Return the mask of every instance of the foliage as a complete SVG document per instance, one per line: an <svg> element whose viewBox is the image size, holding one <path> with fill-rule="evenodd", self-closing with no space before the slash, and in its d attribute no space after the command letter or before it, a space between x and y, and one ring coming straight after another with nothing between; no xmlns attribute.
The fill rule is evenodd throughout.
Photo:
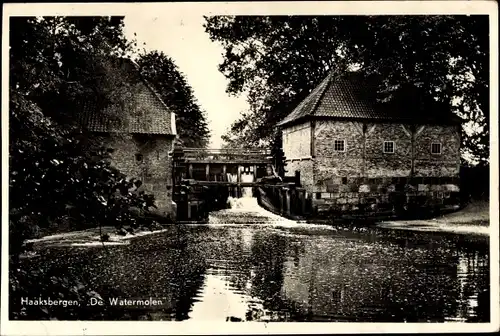
<svg viewBox="0 0 500 336"><path fill-rule="evenodd" d="M124 39L122 18L116 17L55 17L29 18L10 18L10 85L11 89L26 97L42 109L43 113L61 126L76 123L74 112L76 106L83 100L96 95L95 79L96 69L105 57L112 56L121 57L131 50L131 43Z"/></svg>
<svg viewBox="0 0 500 336"><path fill-rule="evenodd" d="M364 74L376 74L385 80L380 82L379 99L383 102L390 102L403 88L416 87L428 99L434 99L448 105L457 114L466 119L463 134L464 156L485 165L489 157L489 89L488 85L489 67L489 55L488 18L484 16L302 16L214 16L206 18L205 28L211 39L222 43L225 50L224 59L219 69L229 80L227 91L232 94L247 93L251 110L233 125L225 139L237 143L258 144L261 138L273 143L277 134L274 125L291 111L330 71L341 72L354 65Z"/></svg>
<svg viewBox="0 0 500 336"><path fill-rule="evenodd" d="M186 81L185 77L179 70L172 59L162 52L156 51L152 51L140 55L137 61L141 69L141 72L145 79L152 84L162 98L176 114L176 125L180 141L184 147L193 147L202 148L207 146L209 138L209 131L205 114L201 109L193 94L193 90Z"/></svg>
<svg viewBox="0 0 500 336"><path fill-rule="evenodd" d="M67 215L70 208L80 222L93 226L107 223L119 226L135 224L134 216L129 210L131 206L144 210L153 205L154 199L150 195L129 192L135 181L130 181L110 165L108 155L111 149L103 148L100 139L91 137L79 124L80 102L95 96L110 97L102 100L101 107L113 102L112 89L113 83L107 83L107 87L97 84L96 71L108 56L124 56L132 46L123 36L122 18L110 17L64 17L24 18L11 18L10 42L10 116L9 120L10 138L9 160L10 253L16 259L21 251L24 239L32 237L40 227L46 227Z"/></svg>
<svg viewBox="0 0 500 336"><path fill-rule="evenodd" d="M28 298L32 300L38 299L37 291L44 293L43 299L71 301L87 304L92 299L100 300L101 296L96 292L90 289L87 283L79 276L75 274L53 274L49 276L44 275L42 270L30 270L29 272L23 269L13 270L11 268L9 278L10 293L9 298L9 307L10 319L17 320L54 320L61 319L70 320L83 319L91 317L95 317L96 311L90 311L79 306L71 305L25 305L21 304L21 298ZM47 277L46 281L40 281L43 276Z"/></svg>

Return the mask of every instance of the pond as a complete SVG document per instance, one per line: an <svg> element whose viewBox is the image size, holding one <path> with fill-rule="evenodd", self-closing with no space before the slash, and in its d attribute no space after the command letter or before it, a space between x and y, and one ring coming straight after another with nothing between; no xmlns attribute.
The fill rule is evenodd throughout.
<svg viewBox="0 0 500 336"><path fill-rule="evenodd" d="M383 232L365 229L355 231L326 225L300 224L275 216L260 209L254 199L232 200L232 208L212 213L208 225L176 226L167 232L133 239L128 245L106 247L49 249L37 260L30 263L30 267L43 267L47 269L45 281L49 281L50 274L65 272L77 272L103 298L104 306L83 306L80 318L96 319L131 320L289 321L316 321L439 322L450 321L489 322L489 263L487 245L458 244L452 239ZM145 307L110 305L109 299L152 299L161 301L161 305Z"/></svg>

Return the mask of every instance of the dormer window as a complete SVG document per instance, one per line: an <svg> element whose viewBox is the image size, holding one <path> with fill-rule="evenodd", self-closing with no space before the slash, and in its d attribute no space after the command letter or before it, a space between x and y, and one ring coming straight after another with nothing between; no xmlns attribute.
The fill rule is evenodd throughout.
<svg viewBox="0 0 500 336"><path fill-rule="evenodd" d="M431 154L433 154L437 155L441 154L441 143L432 143L431 146Z"/></svg>
<svg viewBox="0 0 500 336"><path fill-rule="evenodd" d="M384 141L383 148L383 152L386 153L394 153L395 151L395 145L394 141Z"/></svg>
<svg viewBox="0 0 500 336"><path fill-rule="evenodd" d="M334 143L334 151L343 152L345 152L345 140L335 140Z"/></svg>

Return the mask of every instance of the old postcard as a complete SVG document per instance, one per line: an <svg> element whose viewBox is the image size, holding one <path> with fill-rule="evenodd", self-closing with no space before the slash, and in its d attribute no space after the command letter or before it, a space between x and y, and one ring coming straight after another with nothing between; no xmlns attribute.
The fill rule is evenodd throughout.
<svg viewBox="0 0 500 336"><path fill-rule="evenodd" d="M302 2L5 4L3 21L2 160L2 335L239 334L394 332L489 332L499 329L498 216L498 34L497 3L488 1L336 1L332 2Z"/></svg>

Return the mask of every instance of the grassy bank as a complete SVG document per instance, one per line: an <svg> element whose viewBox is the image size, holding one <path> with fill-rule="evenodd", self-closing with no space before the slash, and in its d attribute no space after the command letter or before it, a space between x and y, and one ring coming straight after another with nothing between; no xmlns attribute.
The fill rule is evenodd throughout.
<svg viewBox="0 0 500 336"><path fill-rule="evenodd" d="M442 215L431 219L409 220L398 220L382 221L376 225L382 228L431 232L446 232L450 233L472 235L489 236L490 232L489 223L489 202L484 200L472 202L462 209L455 212Z"/></svg>
<svg viewBox="0 0 500 336"><path fill-rule="evenodd" d="M83 230L59 233L46 235L42 237L25 241L26 250L20 255L21 259L39 256L39 252L45 248L56 247L102 247L118 245L128 245L131 239L153 234L156 234L172 230L173 225L165 225L149 229L145 228L139 229L132 232L118 231L114 226L106 226L99 228L91 228Z"/></svg>

